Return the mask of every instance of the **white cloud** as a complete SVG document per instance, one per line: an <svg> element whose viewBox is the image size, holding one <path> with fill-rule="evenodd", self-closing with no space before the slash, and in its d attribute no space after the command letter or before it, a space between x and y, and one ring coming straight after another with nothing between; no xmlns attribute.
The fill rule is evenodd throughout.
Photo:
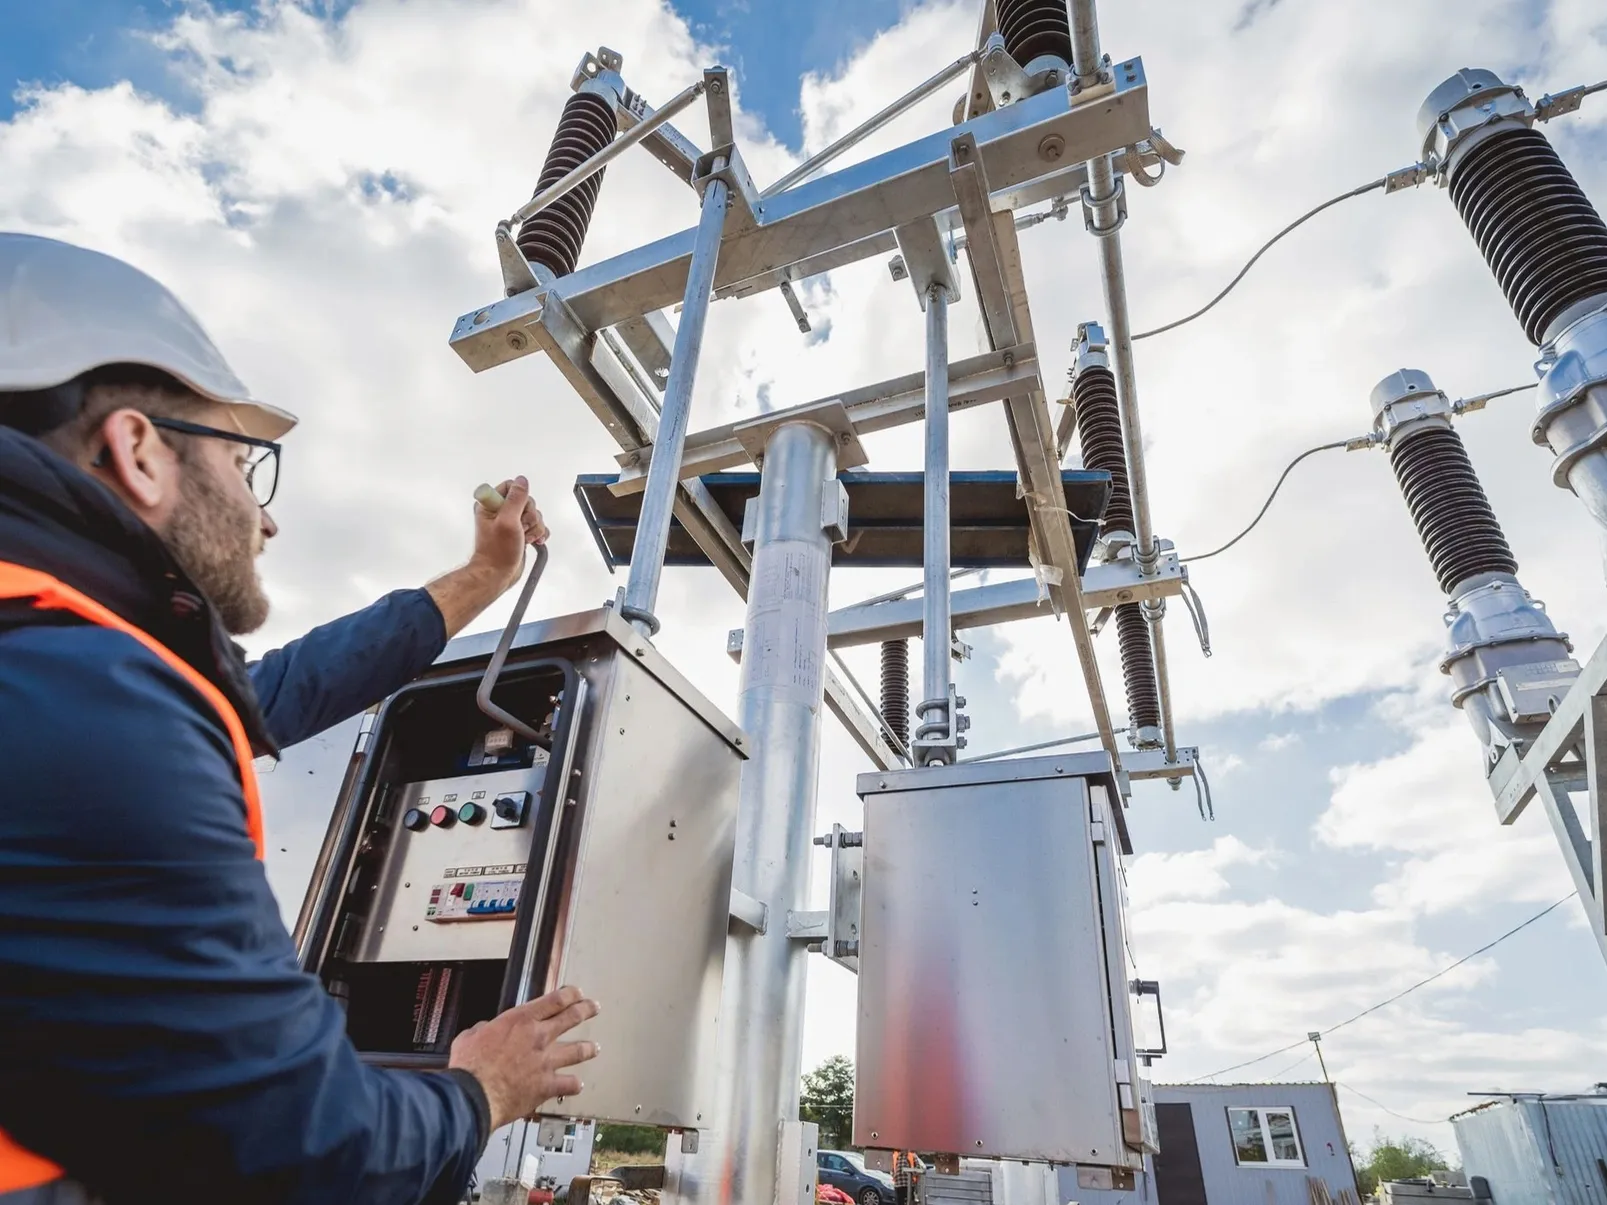
<svg viewBox="0 0 1607 1205"><path fill-rule="evenodd" d="M1228 887L1228 881L1222 872L1230 867L1264 863L1272 857L1269 851L1248 847L1237 836L1218 837L1209 849L1176 853L1142 852L1130 862L1127 872L1132 906L1141 911L1159 903L1177 900L1204 900L1218 898Z"/></svg>

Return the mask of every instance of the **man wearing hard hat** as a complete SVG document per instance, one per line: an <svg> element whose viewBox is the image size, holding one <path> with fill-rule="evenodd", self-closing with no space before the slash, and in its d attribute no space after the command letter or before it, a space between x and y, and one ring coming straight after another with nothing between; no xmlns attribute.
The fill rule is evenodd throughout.
<svg viewBox="0 0 1607 1205"><path fill-rule="evenodd" d="M425 670L452 636L518 579L526 545L548 534L521 478L503 484L508 503L495 514L476 508L473 556L421 589L398 591L247 666L230 638L259 628L269 610L253 562L277 529L269 512L281 441L296 418L251 396L189 313L158 283L122 261L49 239L0 233L0 1205L200 1200L451 1205L461 1198L490 1131L580 1087L570 1068L596 1053L591 1043L560 1040L597 1007L567 987L459 1036L447 1072L413 1073L365 1067L344 1034L344 1014L313 976L301 972L264 874L262 821L252 759L299 741L372 705Z"/></svg>

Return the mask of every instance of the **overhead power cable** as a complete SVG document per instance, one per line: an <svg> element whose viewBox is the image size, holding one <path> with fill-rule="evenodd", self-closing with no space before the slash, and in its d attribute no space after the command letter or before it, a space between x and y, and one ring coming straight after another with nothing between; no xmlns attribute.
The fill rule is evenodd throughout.
<svg viewBox="0 0 1607 1205"><path fill-rule="evenodd" d="M1208 552L1181 558L1180 563L1190 563L1210 558L1230 549L1253 531L1268 511L1292 470L1309 457L1328 449L1365 447L1368 443L1366 436L1322 444L1307 450L1295 457L1283 470L1265 502L1249 525L1226 543ZM1453 412L1460 415L1475 410L1482 409L1487 402L1516 393L1536 388L1539 382L1531 382L1457 400L1452 403ZM1202 643L1207 643L1202 632Z"/></svg>
<svg viewBox="0 0 1607 1205"><path fill-rule="evenodd" d="M1402 1120L1418 1124L1428 1124L1432 1125L1445 1124L1446 1118L1428 1119L1412 1117L1395 1111L1368 1095L1343 1082L1334 1081L1335 1086L1343 1088L1392 1116Z"/></svg>
<svg viewBox="0 0 1607 1205"><path fill-rule="evenodd" d="M1228 295L1242 280L1259 259L1275 244L1307 221L1324 211L1344 201L1384 187L1390 179L1386 176L1336 196L1316 206L1280 230L1257 250L1228 284L1205 305L1193 313L1159 327L1134 335L1133 342L1175 329L1207 313Z"/></svg>
<svg viewBox="0 0 1607 1205"><path fill-rule="evenodd" d="M1371 1006L1336 1024L1320 1031L1320 1037L1325 1037L1405 997L1491 949L1543 918L1579 894L1573 891L1484 945L1381 1002ZM1198 1083L1259 1063L1291 1050L1310 1040L1308 1036L1267 1053L1185 1082Z"/></svg>
<svg viewBox="0 0 1607 1205"><path fill-rule="evenodd" d="M1348 447L1352 440L1340 440L1313 447L1296 456L1284 469L1266 500L1249 525L1224 544L1208 552L1180 559L1180 563L1190 563L1214 557L1230 549L1252 532L1267 512L1290 473L1304 460L1322 451Z"/></svg>

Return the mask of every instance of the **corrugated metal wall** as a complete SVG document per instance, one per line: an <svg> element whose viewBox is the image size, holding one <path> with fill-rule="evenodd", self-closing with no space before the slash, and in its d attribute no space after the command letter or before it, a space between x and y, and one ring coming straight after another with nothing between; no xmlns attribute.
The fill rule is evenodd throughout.
<svg viewBox="0 0 1607 1205"><path fill-rule="evenodd" d="M1310 1205L1307 1177L1321 1179L1336 1202L1342 1190L1357 1191L1333 1087L1323 1083L1253 1085L1156 1085L1156 1104L1187 1103L1191 1108L1208 1205ZM1304 1169L1237 1165L1227 1117L1228 1107L1281 1107L1292 1107L1306 1163ZM1157 1194L1153 1174L1139 1177L1133 1190L1125 1192L1078 1189L1074 1168L1061 1171L1061 1201L1090 1205L1167 1205ZM1588 1205L1607 1205L1598 1199Z"/></svg>
<svg viewBox="0 0 1607 1205"><path fill-rule="evenodd" d="M1485 1177L1497 1205L1607 1205L1607 1097L1591 1098L1518 1098L1501 1100L1452 1119L1466 1174Z"/></svg>

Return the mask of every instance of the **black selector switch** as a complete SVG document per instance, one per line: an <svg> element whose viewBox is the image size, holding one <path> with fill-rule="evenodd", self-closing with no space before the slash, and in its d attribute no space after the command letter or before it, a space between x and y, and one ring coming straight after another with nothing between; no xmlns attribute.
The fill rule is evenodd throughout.
<svg viewBox="0 0 1607 1205"><path fill-rule="evenodd" d="M493 802L492 808L494 815L490 825L494 828L520 827L524 822L527 814L530 796L528 792L514 792L497 797Z"/></svg>
<svg viewBox="0 0 1607 1205"><path fill-rule="evenodd" d="M419 808L411 808L404 815L402 822L404 827L410 831L418 832L428 828L430 823L428 814Z"/></svg>

